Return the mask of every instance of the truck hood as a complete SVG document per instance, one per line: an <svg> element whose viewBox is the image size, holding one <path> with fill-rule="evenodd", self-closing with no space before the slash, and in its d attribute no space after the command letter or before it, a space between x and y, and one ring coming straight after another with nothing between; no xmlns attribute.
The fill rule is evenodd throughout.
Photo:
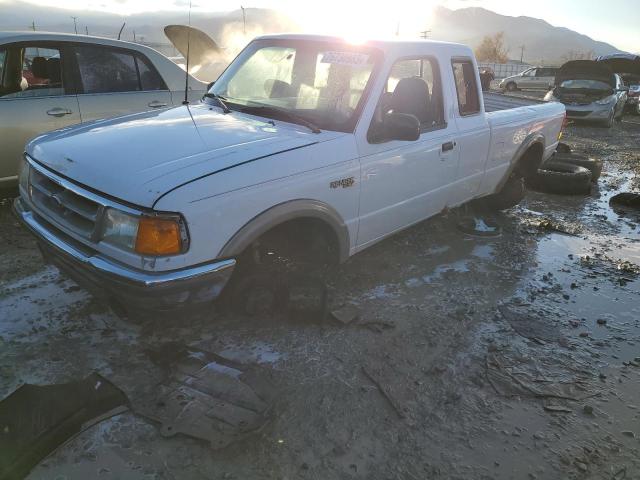
<svg viewBox="0 0 640 480"><path fill-rule="evenodd" d="M325 131L317 135L301 126L279 122L271 122L237 112L224 115L220 109L201 103L94 122L51 132L35 138L27 146L27 154L39 163L65 177L88 188L134 205L152 208L155 201L169 190L198 178L250 161L269 161L269 157L284 151L311 146L347 134Z"/></svg>
<svg viewBox="0 0 640 480"><path fill-rule="evenodd" d="M579 79L600 81L609 84L611 88L615 88L616 84L615 76L610 68L605 64L591 60L573 60L562 65L556 74L555 79L555 86L559 86L563 82L567 80L577 80Z"/></svg>

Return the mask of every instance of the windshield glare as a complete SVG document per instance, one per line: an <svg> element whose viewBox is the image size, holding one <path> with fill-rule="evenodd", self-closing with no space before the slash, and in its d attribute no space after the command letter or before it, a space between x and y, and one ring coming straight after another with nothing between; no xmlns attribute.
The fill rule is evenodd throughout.
<svg viewBox="0 0 640 480"><path fill-rule="evenodd" d="M573 80L566 80L561 83L560 87L564 89L578 89L601 90L611 90L611 86L604 82L595 80L579 79Z"/></svg>
<svg viewBox="0 0 640 480"><path fill-rule="evenodd" d="M257 41L247 47L216 82L209 92L221 96L231 108L268 106L286 110L314 123L323 129L349 132L354 129L357 116L376 63L376 53L371 49L357 47L345 44L332 44L325 42L305 42L285 41L271 42Z"/></svg>

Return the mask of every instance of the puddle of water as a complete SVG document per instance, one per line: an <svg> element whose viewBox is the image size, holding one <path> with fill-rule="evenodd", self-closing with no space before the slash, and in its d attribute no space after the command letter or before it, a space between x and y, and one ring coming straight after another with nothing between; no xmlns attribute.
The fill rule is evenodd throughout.
<svg viewBox="0 0 640 480"><path fill-rule="evenodd" d="M0 297L0 312L2 312L2 320L0 324L0 333L3 337L8 338L32 332L34 328L39 329L49 329L50 320L70 309L79 302L88 300L89 294L75 285L72 281L64 279L53 266L47 268L35 274L17 280L5 286L6 296ZM40 341L37 336L27 335L25 340Z"/></svg>
<svg viewBox="0 0 640 480"><path fill-rule="evenodd" d="M540 241L537 254L538 266L538 274L553 272L553 279L561 285L569 299L564 301L563 308L569 311L577 317L586 320L579 331L588 330L590 338L599 343L594 344L601 353L606 353L613 359L630 360L638 356L640 340L640 279L635 279L621 286L616 280L619 276L615 271L615 265L611 263L612 273L598 273L596 278L588 278L594 271L580 266L580 256L592 255L591 244L588 239L565 236L560 234L553 234ZM638 263L638 251L630 248L617 248L613 245L611 251L606 253L612 258L627 260ZM599 319L605 323L598 323Z"/></svg>
<svg viewBox="0 0 640 480"><path fill-rule="evenodd" d="M397 286L390 284L382 284L384 285L379 285L371 289L363 294L363 298L371 300L376 299L389 299L397 297L398 293L396 292Z"/></svg>
<svg viewBox="0 0 640 480"><path fill-rule="evenodd" d="M437 246L430 248L425 251L425 255L439 255L443 254L447 252L451 249L451 247L447 245L443 245L445 246Z"/></svg>
<svg viewBox="0 0 640 480"><path fill-rule="evenodd" d="M493 260L495 252L494 246L490 244L480 244L475 246L471 253L472 256L488 260Z"/></svg>
<svg viewBox="0 0 640 480"><path fill-rule="evenodd" d="M431 274L426 275L421 278L425 283L429 283L433 282L437 280L441 277L443 273L447 272L466 273L470 271L470 263L468 259L463 259L452 263L440 265L435 268Z"/></svg>
<svg viewBox="0 0 640 480"><path fill-rule="evenodd" d="M286 354L283 354L275 350L273 346L265 342L259 341L251 345L232 345L221 351L219 355L227 359L240 363L274 364L286 358Z"/></svg>

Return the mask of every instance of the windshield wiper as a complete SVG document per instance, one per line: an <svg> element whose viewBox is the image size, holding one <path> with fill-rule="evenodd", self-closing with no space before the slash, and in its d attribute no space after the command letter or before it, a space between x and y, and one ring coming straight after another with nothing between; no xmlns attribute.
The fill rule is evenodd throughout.
<svg viewBox="0 0 640 480"><path fill-rule="evenodd" d="M301 124L316 134L321 133L320 128L312 122L288 110L270 105L249 105L241 108L241 112L253 112L257 114L263 113L278 116L284 121L289 120L293 123Z"/></svg>
<svg viewBox="0 0 640 480"><path fill-rule="evenodd" d="M226 100L222 97L213 93L207 93L209 92L205 93L203 97L206 98L211 98L217 101L218 105L222 108L224 114L227 114L232 112L232 111L227 105L224 100Z"/></svg>

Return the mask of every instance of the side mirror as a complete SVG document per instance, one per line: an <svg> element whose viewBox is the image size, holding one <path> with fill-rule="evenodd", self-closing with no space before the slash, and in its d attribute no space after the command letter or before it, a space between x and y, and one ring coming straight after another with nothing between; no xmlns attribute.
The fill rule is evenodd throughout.
<svg viewBox="0 0 640 480"><path fill-rule="evenodd" d="M381 132L385 139L393 140L412 141L418 140L420 136L420 123L417 117L413 115L400 113L386 113L383 118Z"/></svg>

